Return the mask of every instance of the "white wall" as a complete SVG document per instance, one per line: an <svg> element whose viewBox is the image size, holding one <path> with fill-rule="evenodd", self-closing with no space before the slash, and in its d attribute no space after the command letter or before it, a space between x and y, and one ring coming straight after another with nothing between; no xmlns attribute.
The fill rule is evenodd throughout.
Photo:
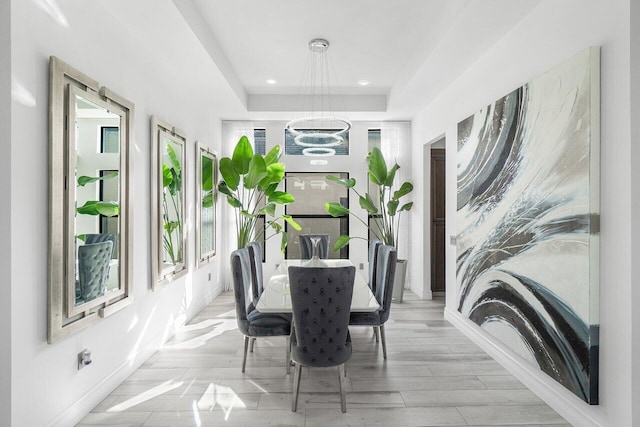
<svg viewBox="0 0 640 427"><path fill-rule="evenodd" d="M632 167L631 172L631 218L636 220L631 223L631 241L640 242L640 224L637 220L640 216L640 163L640 121L636 118L640 117L640 3L636 1L631 1L630 19L631 35L630 41L631 63L630 111L631 125L631 153L630 158ZM632 262L631 277L635 279L635 286L632 286L632 293L631 301L632 307L640 307L640 286L636 286L640 276L640 264L636 261L640 259L640 244L632 245L631 259L637 262ZM640 420L640 367L636 362L632 367L632 402L633 420ZM640 309L636 308L633 312L631 323L632 339L632 354L631 359L636 361L640 360Z"/></svg>
<svg viewBox="0 0 640 427"><path fill-rule="evenodd" d="M11 246L5 243L0 249L0 269L3 273L4 283L0 288L0 334L4 342L0 347L0 425L5 426L10 425L11 415L11 389L12 347L11 343L12 337L11 319L12 295L10 283L13 276L11 266ZM0 2L0 55L4 64L0 67L0 135L11 135L11 2ZM5 137L0 140L0 150L3 154L0 158L0 197L4 200L9 200L11 196L11 139ZM4 236L3 240L6 242L11 230L11 211L7 209L0 209L0 236Z"/></svg>
<svg viewBox="0 0 640 427"><path fill-rule="evenodd" d="M639 296L631 293L631 255L633 249L630 230L638 232L631 219L631 159L639 157L637 148L632 152L631 147L629 107L630 103L629 0L568 0L562 2L547 0L541 2L502 39L491 48L416 116L413 123L413 158L422 158L423 145L446 131L447 144L447 235L456 235L456 126L458 122L524 83L591 45L601 46L601 240L600 273L600 406L589 406L537 370L530 371L529 385L552 406L576 425L632 426L632 390L631 373L637 371L632 362L632 344L638 349L638 333L631 335L632 319L639 315L632 316L633 301L638 302ZM447 250L447 309L449 318L456 316L455 247L448 245ZM487 346L493 345L481 331L467 322L461 323L472 337ZM415 182L428 182L419 164L413 168ZM638 188L634 187L636 206L638 201ZM515 372L523 379L527 372ZM423 221L421 217L414 217L415 222ZM413 253L420 248L414 244Z"/></svg>
<svg viewBox="0 0 640 427"><path fill-rule="evenodd" d="M157 292L150 291L150 116L154 114L185 132L188 138L187 206L190 234L194 222L195 139L214 149L219 149L220 111L235 114L241 106L170 0L147 0L134 2L119 0L85 2L80 0L1 2L0 17L2 32L7 27L7 2L12 6L11 72L15 83L25 88L22 102L14 97L11 122L11 169L7 156L1 156L2 189L11 182L11 224L5 217L6 210L1 210L3 230L11 225L11 270L11 284L12 300L11 309L5 307L6 286L0 286L0 333L11 324L11 344L13 363L8 363L4 345L0 353L1 373L12 367L12 426L71 425L90 410L183 323L192 316L220 290L219 274L220 258L195 271L195 240L192 233L188 241L189 274ZM48 84L48 57L53 54L135 104L133 147L134 164L133 173L133 263L134 301L132 305L71 336L49 345L46 341L47 300ZM81 371L76 370L76 354L85 348L91 349L94 363ZM0 425L8 425L5 408L6 383L3 379L0 386ZM5 75L0 73L0 99L5 100ZM3 265L10 259L4 252L0 258ZM4 32L0 46L5 54ZM0 120L8 116L2 108ZM10 170L11 180L3 175ZM5 313L12 313L8 322Z"/></svg>

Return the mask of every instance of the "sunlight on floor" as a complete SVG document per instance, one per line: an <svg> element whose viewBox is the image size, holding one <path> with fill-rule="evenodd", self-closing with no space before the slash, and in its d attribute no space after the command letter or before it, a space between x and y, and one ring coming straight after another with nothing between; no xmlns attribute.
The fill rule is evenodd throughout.
<svg viewBox="0 0 640 427"><path fill-rule="evenodd" d="M236 408L242 409L246 409L246 405L230 387L223 386L211 383L198 402L197 409L210 411L214 410L217 404L225 413L225 420L228 420L232 410Z"/></svg>
<svg viewBox="0 0 640 427"><path fill-rule="evenodd" d="M237 324L235 319L225 320L217 320L213 325L214 329L207 333L203 334L191 339L176 343L163 345L163 349L175 350L188 349L192 349L200 347L206 344L210 340L224 333L224 332L237 330Z"/></svg>
<svg viewBox="0 0 640 427"><path fill-rule="evenodd" d="M173 380L169 380L161 384L135 396L106 410L106 412L121 412L139 404L154 398L165 393L181 386L184 382L180 381L174 382Z"/></svg>

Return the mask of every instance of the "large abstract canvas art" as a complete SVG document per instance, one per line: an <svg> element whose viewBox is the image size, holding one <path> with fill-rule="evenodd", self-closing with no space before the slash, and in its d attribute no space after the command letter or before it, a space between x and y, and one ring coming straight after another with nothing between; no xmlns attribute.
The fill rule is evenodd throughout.
<svg viewBox="0 0 640 427"><path fill-rule="evenodd" d="M589 48L491 104L458 124L457 178L457 262L458 310L514 352L547 374L590 404L598 403L598 315L599 49Z"/></svg>

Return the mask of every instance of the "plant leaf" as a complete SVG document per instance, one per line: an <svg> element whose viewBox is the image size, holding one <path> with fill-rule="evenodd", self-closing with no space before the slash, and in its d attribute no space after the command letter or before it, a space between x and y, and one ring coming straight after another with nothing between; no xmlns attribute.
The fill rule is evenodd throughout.
<svg viewBox="0 0 640 427"><path fill-rule="evenodd" d="M77 214L98 215L102 215L107 217L111 217L119 215L119 208L118 203L109 201L110 202L98 201L93 200L91 201L87 201L83 206L76 208Z"/></svg>
<svg viewBox="0 0 640 427"><path fill-rule="evenodd" d="M165 222L163 225L164 230L168 232L170 234L174 231L179 228L180 222L178 221L168 221L170 222Z"/></svg>
<svg viewBox="0 0 640 427"><path fill-rule="evenodd" d="M246 174L249 170L249 164L252 159L254 155L253 149L249 140L244 134L237 143L233 153L231 160L235 169L238 173L242 175Z"/></svg>
<svg viewBox="0 0 640 427"><path fill-rule="evenodd" d="M282 181L284 177L285 171L285 167L283 163L274 163L267 166L266 171L266 175L263 180L259 183L259 187L264 190L273 183L278 183Z"/></svg>
<svg viewBox="0 0 640 427"><path fill-rule="evenodd" d="M292 195L286 192L280 191L275 191L269 195L268 198L268 202L272 202L283 205L286 204L293 203L294 199Z"/></svg>
<svg viewBox="0 0 640 427"><path fill-rule="evenodd" d="M113 171L115 172L110 172L98 177L80 176L77 180L78 186L82 187L90 183L102 180L106 180L114 178L118 176L118 171Z"/></svg>
<svg viewBox="0 0 640 427"><path fill-rule="evenodd" d="M329 203L325 203L325 209L331 216L336 217L347 215L350 213L350 210L339 203L333 202Z"/></svg>
<svg viewBox="0 0 640 427"><path fill-rule="evenodd" d="M402 184L402 186L396 191L395 191L393 195L393 199L396 200L405 195L409 193L413 190L413 186L410 182L406 182Z"/></svg>
<svg viewBox="0 0 640 427"><path fill-rule="evenodd" d="M279 184L280 183L273 183L264 189L264 192L267 197L268 197L273 194L276 190Z"/></svg>
<svg viewBox="0 0 640 427"><path fill-rule="evenodd" d="M204 196L202 200L202 207L205 208L211 208L213 205L213 191L208 191Z"/></svg>
<svg viewBox="0 0 640 427"><path fill-rule="evenodd" d="M407 211L408 211L412 208L413 204L413 202L410 202L403 205L398 212Z"/></svg>
<svg viewBox="0 0 640 427"><path fill-rule="evenodd" d="M218 191L228 196L235 197L233 193L226 182L224 181L222 181L222 182L218 184Z"/></svg>
<svg viewBox="0 0 640 427"><path fill-rule="evenodd" d="M256 217L257 215L251 213L244 209L243 208L240 212L240 214L244 217L251 219Z"/></svg>
<svg viewBox="0 0 640 427"><path fill-rule="evenodd" d="M374 148L367 156L367 160L370 180L376 184L380 185L384 185L387 175L387 168L386 163L383 156L381 152L378 148Z"/></svg>
<svg viewBox="0 0 640 427"><path fill-rule="evenodd" d="M201 156L201 160L202 174L201 178L202 180L202 191L208 191L212 190L213 186L214 177L213 176L214 170L213 163L213 159L205 156Z"/></svg>
<svg viewBox="0 0 640 427"><path fill-rule="evenodd" d="M339 178L335 176L330 175L326 175L326 180L334 182L348 189L353 188L356 184L356 180L353 178L345 179Z"/></svg>
<svg viewBox="0 0 640 427"><path fill-rule="evenodd" d="M296 230L299 231L301 230L301 226L289 215L282 215L282 218L292 227Z"/></svg>
<svg viewBox="0 0 640 427"><path fill-rule="evenodd" d="M282 154L281 147L280 145L276 145L265 155L264 159L267 166L277 162L280 158Z"/></svg>
<svg viewBox="0 0 640 427"><path fill-rule="evenodd" d="M370 214L374 214L378 213L378 210L375 205L373 201L368 193L365 193L365 196L360 196L359 199L360 206L364 209Z"/></svg>
<svg viewBox="0 0 640 427"><path fill-rule="evenodd" d="M391 216L395 216L396 214L397 208L399 204L399 201L397 200L392 200L387 203L388 214Z"/></svg>
<svg viewBox="0 0 640 427"><path fill-rule="evenodd" d="M240 180L240 176L238 172L235 168L231 159L227 157L220 159L220 173L229 188L233 191L237 190Z"/></svg>
<svg viewBox="0 0 640 427"><path fill-rule="evenodd" d="M86 240L86 234L80 234L76 236L77 239L83 242L87 241Z"/></svg>
<svg viewBox="0 0 640 427"><path fill-rule="evenodd" d="M244 187L247 189L254 189L262 179L266 176L267 172L265 163L264 159L260 154L254 155L249 164L248 172L244 178Z"/></svg>
<svg viewBox="0 0 640 427"><path fill-rule="evenodd" d="M283 225L276 221L271 221L269 224L270 227L274 229L277 234L282 232L283 230Z"/></svg>
<svg viewBox="0 0 640 427"><path fill-rule="evenodd" d="M163 163L162 166L163 187L163 188L168 186L172 183L173 179L173 174L171 173L171 169L168 165Z"/></svg>
<svg viewBox="0 0 640 427"><path fill-rule="evenodd" d="M276 205L273 203L268 203L259 211L273 217L275 214Z"/></svg>
<svg viewBox="0 0 640 427"><path fill-rule="evenodd" d="M181 163L179 160L171 143L166 144L166 151L171 163L171 165L176 171L179 176L181 169Z"/></svg>
<svg viewBox="0 0 640 427"><path fill-rule="evenodd" d="M235 208L239 208L242 207L242 203L236 198L233 196L228 195L227 198L228 203L233 207Z"/></svg>
<svg viewBox="0 0 640 427"><path fill-rule="evenodd" d="M351 237L347 235L341 235L336 241L333 247L334 251L337 251L349 244L349 242L351 239Z"/></svg>
<svg viewBox="0 0 640 427"><path fill-rule="evenodd" d="M286 248L288 244L287 233L282 233L281 236L281 252L284 253Z"/></svg>
<svg viewBox="0 0 640 427"><path fill-rule="evenodd" d="M171 167L169 171L171 175L171 180L169 183L168 188L171 195L174 196L180 191L181 191L180 184L181 186L181 180L179 175L175 168Z"/></svg>
<svg viewBox="0 0 640 427"><path fill-rule="evenodd" d="M396 162L393 167L388 171L384 184L387 187L392 187L395 177L397 171L400 167Z"/></svg>

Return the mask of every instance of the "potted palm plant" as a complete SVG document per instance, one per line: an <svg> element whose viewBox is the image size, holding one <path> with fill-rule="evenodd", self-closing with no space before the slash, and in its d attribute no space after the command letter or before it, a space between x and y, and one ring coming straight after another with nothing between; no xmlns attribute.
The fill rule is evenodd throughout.
<svg viewBox="0 0 640 427"><path fill-rule="evenodd" d="M243 248L250 242L263 238L268 239L281 233L281 250L285 250L287 243L287 237L284 231L284 220L297 230L302 228L288 215L275 216L276 205L285 205L294 202L293 196L286 192L277 190L279 184L283 181L285 170L284 164L279 162L281 155L281 148L278 144L264 156L254 153L251 144L246 136L242 136L234 149L232 157L225 157L220 160L219 169L223 179L218 186L219 192L227 196L228 203L235 209L236 225L237 248ZM265 218L266 229L270 229L273 233L268 236L264 236L265 230L256 228L257 221L263 214Z"/></svg>
<svg viewBox="0 0 640 427"><path fill-rule="evenodd" d="M383 244L398 247L398 240L400 221L400 214L404 211L408 211L413 207L413 202L407 202L401 205L399 200L413 190L413 185L409 182L404 182L398 188L395 184L396 171L401 167L396 163L388 170L383 154L378 148L374 148L367 156L368 172L369 179L375 190L373 196L368 193L361 194L355 189L356 179L342 179L330 175L326 178L355 192L359 199L359 205L372 217L370 222L365 221L351 210L336 202L326 203L325 208L330 215L337 217L351 214L366 226L375 237L380 240ZM407 264L407 260L398 259L393 297L397 302L401 302L403 293ZM356 238L366 240L366 238L341 235L334 244L335 251L349 244L350 240Z"/></svg>

